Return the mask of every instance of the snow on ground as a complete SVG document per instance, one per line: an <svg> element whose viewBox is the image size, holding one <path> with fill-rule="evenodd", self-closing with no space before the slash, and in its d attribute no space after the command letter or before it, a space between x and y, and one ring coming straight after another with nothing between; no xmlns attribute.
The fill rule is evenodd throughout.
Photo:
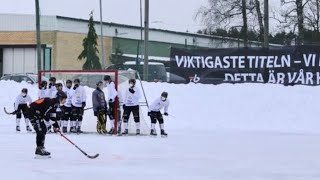
<svg viewBox="0 0 320 180"><path fill-rule="evenodd" d="M95 180L116 179L157 179L161 180L182 179L257 180L292 180L319 179L320 155L320 124L318 114L320 99L320 87L307 87L303 86L285 87L280 85L246 84L233 85L228 84L216 86L196 84L181 85L154 83L143 83L149 102L158 96L163 90L168 91L171 102L169 113L175 117L165 117L165 124L169 137L165 138L135 137L119 137L101 136L92 134L67 136L90 154L100 153L99 157L94 160L88 159L66 141L56 134L48 134L46 140L46 147L52 154L53 158L46 160L33 160L35 147L35 134L29 134L24 131L24 122L20 122L23 132L15 133L15 117L6 115L1 110L0 115L0 142L1 146L0 151L3 155L0 162L0 171L3 178L12 180L31 179L61 180L68 179L86 180L90 178ZM0 108L13 109L13 101L23 87L27 87L34 100L37 96L37 87L33 85L0 81L2 99L0 103ZM91 110L87 110L85 116L84 129L88 131L94 131L96 121ZM88 108L91 104L91 90L87 89L88 93Z"/></svg>

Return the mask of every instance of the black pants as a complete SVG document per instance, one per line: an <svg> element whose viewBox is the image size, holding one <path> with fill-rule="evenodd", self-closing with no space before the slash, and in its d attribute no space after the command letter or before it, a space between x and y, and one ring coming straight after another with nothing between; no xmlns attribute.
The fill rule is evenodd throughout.
<svg viewBox="0 0 320 180"><path fill-rule="evenodd" d="M82 107L77 107L73 106L72 109L72 117L71 121L77 121L77 119L80 123L83 119L83 115L84 111Z"/></svg>
<svg viewBox="0 0 320 180"><path fill-rule="evenodd" d="M39 147L43 147L45 142L45 137L47 130L47 128L45 124L44 120L40 120L38 119L36 120L32 120L31 122L35 131L36 131L36 145Z"/></svg>
<svg viewBox="0 0 320 180"><path fill-rule="evenodd" d="M135 106L124 106L123 119L124 123L127 123L129 119L131 112L133 113L134 120L136 123L140 122L139 109L139 105Z"/></svg>
<svg viewBox="0 0 320 180"><path fill-rule="evenodd" d="M16 112L16 117L17 119L21 119L22 117L22 112L24 116L26 119L26 111L28 108L27 104L20 104L19 106L18 104L17 114Z"/></svg>
<svg viewBox="0 0 320 180"><path fill-rule="evenodd" d="M115 107L114 109L115 103L113 102L109 102L109 108L107 112L108 117L109 115L110 120L114 120L115 118L114 119L115 115Z"/></svg>
<svg viewBox="0 0 320 180"><path fill-rule="evenodd" d="M63 120L66 120L67 121L72 119L72 107L68 107L64 106L63 113Z"/></svg>
<svg viewBox="0 0 320 180"><path fill-rule="evenodd" d="M157 121L158 119L159 124L163 124L164 122L163 117L160 111L151 111L150 120L151 118L151 123L155 124Z"/></svg>

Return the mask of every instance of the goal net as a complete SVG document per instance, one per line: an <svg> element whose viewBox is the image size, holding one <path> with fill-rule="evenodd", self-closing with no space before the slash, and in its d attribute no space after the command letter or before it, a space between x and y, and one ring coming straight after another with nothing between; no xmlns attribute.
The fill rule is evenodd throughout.
<svg viewBox="0 0 320 180"><path fill-rule="evenodd" d="M73 82L76 78L80 80L80 85L84 87L87 97L86 101L86 105L83 117L82 130L86 132L96 132L97 119L94 115L92 108L92 92L95 90L97 81L103 81L104 75L109 75L114 82L116 88L118 92L118 97L115 102L115 107L116 111L115 122L116 131L118 131L119 124L121 124L121 131L124 131L123 123L119 123L122 119L123 108L122 107L123 103L123 99L125 92L129 86L128 80L132 78L135 79L137 76L135 71L105 70L43 70L38 72L39 82L44 81L48 82L50 77L56 77L56 83L62 83L65 87L67 79ZM147 115L147 105L144 92L140 82L137 79L136 85L141 91L142 96L140 100L140 131L142 135L146 135L150 133L149 120L146 119ZM136 130L136 127L133 116L131 113L128 124L129 134L135 134ZM110 120L107 116L107 130L110 131ZM107 100L110 99L106 96L108 96L107 88L104 88L104 92Z"/></svg>

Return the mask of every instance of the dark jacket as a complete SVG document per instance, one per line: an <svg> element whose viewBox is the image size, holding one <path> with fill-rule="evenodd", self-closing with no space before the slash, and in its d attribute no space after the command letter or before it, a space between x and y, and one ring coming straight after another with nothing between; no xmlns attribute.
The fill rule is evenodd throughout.
<svg viewBox="0 0 320 180"><path fill-rule="evenodd" d="M98 88L95 88L97 89L93 91L92 96L93 111L95 112L102 111L106 111L107 109L107 105L104 92Z"/></svg>
<svg viewBox="0 0 320 180"><path fill-rule="evenodd" d="M57 99L46 98L42 98L35 101L30 104L30 108L27 109L27 115L31 122L35 120L39 120L43 119L47 121L52 120L56 120L56 110L59 104L57 101Z"/></svg>

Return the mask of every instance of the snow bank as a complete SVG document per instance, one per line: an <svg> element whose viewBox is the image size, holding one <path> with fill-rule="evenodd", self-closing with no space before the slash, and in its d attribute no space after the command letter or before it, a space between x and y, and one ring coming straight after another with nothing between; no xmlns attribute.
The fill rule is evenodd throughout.
<svg viewBox="0 0 320 180"><path fill-rule="evenodd" d="M320 122L318 116L318 107L320 103L320 87L295 86L287 87L281 85L263 84L223 84L223 85L183 84L153 83L143 82L145 92L149 103L164 91L168 91L171 104L169 110L170 117L165 117L167 130L187 130L191 131L196 130L214 131L229 130L271 131L282 132L305 133L320 133ZM16 96L25 87L29 89L29 93L33 99L37 99L37 86L24 83L17 83L10 81L0 81L1 92L2 96L1 106L9 109L13 109L13 103ZM96 122L93 116L92 110L88 110L85 115L84 130L88 129L94 131ZM92 89L87 88L87 107L91 107L91 97ZM149 119L144 110L144 116L149 124Z"/></svg>

